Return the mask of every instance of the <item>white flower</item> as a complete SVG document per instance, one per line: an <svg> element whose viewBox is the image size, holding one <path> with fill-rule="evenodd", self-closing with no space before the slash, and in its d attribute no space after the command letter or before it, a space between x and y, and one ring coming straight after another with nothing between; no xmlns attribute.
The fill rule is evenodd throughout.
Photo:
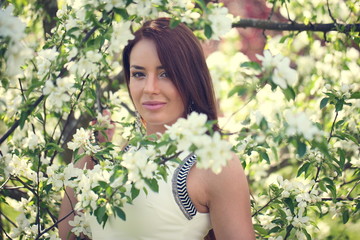
<svg viewBox="0 0 360 240"><path fill-rule="evenodd" d="M285 57L280 54L276 54L278 55L273 56L269 50L264 50L263 55L263 56L256 54L256 56L261 62L262 60L262 68L265 70L272 69L276 67L280 61Z"/></svg>
<svg viewBox="0 0 360 240"><path fill-rule="evenodd" d="M1 9L0 12L0 35L10 37L14 41L18 41L23 38L24 34L24 31L26 26L24 22L23 22L18 18L14 16L13 17L12 10L13 12L13 7L14 6L10 5L5 9Z"/></svg>
<svg viewBox="0 0 360 240"><path fill-rule="evenodd" d="M85 146L85 145L90 138L91 133L90 132L89 130L85 130L84 128L79 128L81 129L77 129L75 134L73 136L73 141L68 142L68 148L72 150L74 150L78 149L83 146Z"/></svg>
<svg viewBox="0 0 360 240"><path fill-rule="evenodd" d="M109 115L104 115L100 113L99 112L97 116L96 120L97 118L97 122L96 124L107 129L110 129L114 127L115 126L111 124L111 120Z"/></svg>
<svg viewBox="0 0 360 240"><path fill-rule="evenodd" d="M190 10L187 10L187 11L181 14L181 22L187 23L188 24L192 24L194 21L195 20L199 19L201 16L198 12L194 12Z"/></svg>
<svg viewBox="0 0 360 240"><path fill-rule="evenodd" d="M157 8L152 5L159 5L162 3L158 0L150 0L152 1L146 0L139 0L132 4L127 7L127 9L129 14L132 15L136 15L140 17L148 18L152 18L157 16L158 14Z"/></svg>
<svg viewBox="0 0 360 240"><path fill-rule="evenodd" d="M296 238L296 239L301 240L307 240L308 239L303 231L299 230L296 230L295 234Z"/></svg>
<svg viewBox="0 0 360 240"><path fill-rule="evenodd" d="M54 46L53 48L49 49L44 49L38 52L38 56L36 58L38 73L41 78L43 78L49 71L52 64L56 59L59 54Z"/></svg>
<svg viewBox="0 0 360 240"><path fill-rule="evenodd" d="M219 37L224 35L230 31L232 27L232 23L233 17L232 15L228 13L228 9L225 7L220 7L219 5L215 4L214 3L215 8L211 9L211 13L208 16L208 18L211 23L211 27L213 32L211 38L215 40L219 40Z"/></svg>
<svg viewBox="0 0 360 240"><path fill-rule="evenodd" d="M286 111L285 114L285 118L289 126L287 127L286 132L289 136L292 136L297 134L302 135L308 140L312 140L315 136L320 135L321 135L321 132L313 123L308 117L305 112L295 113L290 111Z"/></svg>
<svg viewBox="0 0 360 240"><path fill-rule="evenodd" d="M101 1L107 5L105 5L105 9L108 13L113 8L115 7L116 8L123 8L125 5L127 1L125 0L103 0Z"/></svg>
<svg viewBox="0 0 360 240"><path fill-rule="evenodd" d="M84 213L78 212L77 214L72 221L69 221L69 225L73 227L71 230L76 236L80 236L80 234L84 234L90 237L91 237L91 229L87 221Z"/></svg>
<svg viewBox="0 0 360 240"><path fill-rule="evenodd" d="M130 40L134 38L134 36L131 32L131 22L129 21L125 22L123 21L119 22L113 21L112 25L113 29L113 33L111 35L109 51L116 53L120 52L125 45L127 44L128 40Z"/></svg>
<svg viewBox="0 0 360 240"><path fill-rule="evenodd" d="M222 140L219 132L215 132L212 138L208 135L204 135L199 142L195 145L199 148L194 153L200 158L197 163L197 167L201 168L210 169L217 174L221 172L222 168L226 165L227 161L232 158L231 149L231 145L226 140Z"/></svg>
<svg viewBox="0 0 360 240"><path fill-rule="evenodd" d="M69 70L71 74L79 76L89 75L91 77L95 77L99 70L99 65L101 64L102 54L98 52L92 51L94 50L90 50L85 53L85 56L80 56L78 61L76 62L70 62L64 65Z"/></svg>
<svg viewBox="0 0 360 240"><path fill-rule="evenodd" d="M22 72L20 67L25 63L26 59L30 58L32 54L32 50L25 45L22 41L25 35L24 33L26 26L26 24L12 14L13 8L11 4L5 9L0 9L0 38L9 38L9 42L5 54L6 64L5 71L8 76L14 77Z"/></svg>
<svg viewBox="0 0 360 240"><path fill-rule="evenodd" d="M272 78L273 82L279 86L284 89L288 86L294 86L298 81L298 75L297 71L291 68L290 67L290 59L285 57L280 61L278 63L274 71Z"/></svg>
<svg viewBox="0 0 360 240"><path fill-rule="evenodd" d="M123 160L120 164L128 169L128 178L129 182L134 182L136 187L140 189L144 184L142 178L152 178L154 175L154 173L157 169L157 165L152 159L155 155L155 150L151 147L145 148L144 147L137 149L131 149L123 155Z"/></svg>

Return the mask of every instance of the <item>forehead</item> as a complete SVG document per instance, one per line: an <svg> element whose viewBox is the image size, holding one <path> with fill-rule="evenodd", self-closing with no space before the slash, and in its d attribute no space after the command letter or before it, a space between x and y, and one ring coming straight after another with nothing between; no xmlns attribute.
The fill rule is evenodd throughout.
<svg viewBox="0 0 360 240"><path fill-rule="evenodd" d="M142 39L134 45L130 54L129 58L130 62L130 66L134 64L142 66L156 64L154 65L159 65L160 61L158 55L156 46L154 41L149 39Z"/></svg>

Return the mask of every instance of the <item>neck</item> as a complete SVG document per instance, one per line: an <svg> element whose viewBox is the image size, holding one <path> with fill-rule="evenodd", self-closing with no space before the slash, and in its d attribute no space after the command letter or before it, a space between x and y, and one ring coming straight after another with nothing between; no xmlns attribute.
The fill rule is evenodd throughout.
<svg viewBox="0 0 360 240"><path fill-rule="evenodd" d="M166 130L165 126L163 125L146 125L146 135L156 134L157 133L161 133L161 134L165 132Z"/></svg>

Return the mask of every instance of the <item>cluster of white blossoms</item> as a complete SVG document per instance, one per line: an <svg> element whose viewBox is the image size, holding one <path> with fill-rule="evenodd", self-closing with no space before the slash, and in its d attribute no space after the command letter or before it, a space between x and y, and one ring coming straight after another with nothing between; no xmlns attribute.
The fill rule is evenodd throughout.
<svg viewBox="0 0 360 240"><path fill-rule="evenodd" d="M127 7L127 10L130 15L136 15L143 18L155 18L157 17L159 13L157 8L155 7L163 4L161 0L139 0L135 2L134 2Z"/></svg>
<svg viewBox="0 0 360 240"><path fill-rule="evenodd" d="M186 152L190 150L192 146L196 146L194 152L198 158L197 167L201 168L210 169L215 173L220 173L223 166L225 166L228 160L232 159L231 145L228 141L221 139L220 133L216 132L211 136L205 133L209 130L205 126L208 117L204 114L200 114L193 111L187 118L188 119L182 118L178 119L177 122L170 126L166 126L167 128L165 134L169 134L170 138L176 142L177 150Z"/></svg>
<svg viewBox="0 0 360 240"><path fill-rule="evenodd" d="M221 39L219 37L224 35L230 31L232 27L233 16L229 13L227 8L225 7L221 7L217 4L214 4L214 8L212 8L210 13L207 17L210 22L211 22L212 34L211 39L217 40Z"/></svg>
<svg viewBox="0 0 360 240"><path fill-rule="evenodd" d="M70 101L70 96L77 90L74 86L75 82L74 76L70 74L70 76L60 78L56 78L55 85L52 79L48 79L45 83L45 85L43 89L43 93L44 95L48 95L47 100L48 107L49 107L53 110L59 112L62 110L62 106L66 103Z"/></svg>
<svg viewBox="0 0 360 240"><path fill-rule="evenodd" d="M262 61L262 67L264 71L273 73L272 74L272 81L277 85L283 89L294 86L298 81L298 75L297 71L291 68L290 65L290 59L280 54L273 56L269 50L264 50L263 55L263 56L256 54L257 58L261 61Z"/></svg>
<svg viewBox="0 0 360 240"><path fill-rule="evenodd" d="M25 36L24 32L26 27L26 24L12 14L13 8L10 4L6 9L0 9L0 38L9 39L9 40L5 54L6 63L5 72L7 76L12 77L22 73L21 66L25 63L26 59L31 58L33 51L28 47L22 41Z"/></svg>
<svg viewBox="0 0 360 240"><path fill-rule="evenodd" d="M322 200L320 196L322 194L315 188L314 187L315 182L313 180L309 183L305 184L299 181L293 180L290 181L286 179L284 180L282 176L279 176L277 179L280 188L283 189L281 196L283 198L287 198L291 196L294 196L298 204L298 208L301 210L301 214L309 204L313 204Z"/></svg>
<svg viewBox="0 0 360 240"><path fill-rule="evenodd" d="M286 218L296 229L295 236L296 234L297 239L307 239L305 234L301 229L305 228L309 225L310 219L306 214L306 209L309 204L313 204L322 200L320 196L322 194L314 187L315 181L313 180L309 183L305 184L301 182L294 180L288 181L290 180L285 179L285 181L281 175L277 179L278 184L283 191L281 194L282 198L294 197L297 203L297 207L294 209L294 213L291 212L290 209L284 209L287 216Z"/></svg>
<svg viewBox="0 0 360 240"><path fill-rule="evenodd" d="M305 139L310 141L317 137L318 136L320 136L324 134L309 118L305 112L298 112L298 113L288 110L286 110L284 114L285 119L288 125L286 129L286 134L290 136L299 135L303 135Z"/></svg>
<svg viewBox="0 0 360 240"><path fill-rule="evenodd" d="M96 51L90 50L85 53L85 55L80 55L78 60L67 63L65 66L69 71L72 75L83 77L87 77L88 76L92 78L95 78L98 73L100 69L101 60L103 57L103 55Z"/></svg>
<svg viewBox="0 0 360 240"><path fill-rule="evenodd" d="M111 35L109 50L110 52L117 53L121 51L122 51L123 47L127 44L128 40L132 40L134 37L130 29L131 24L130 20L129 22L125 22L123 21L119 22L113 21L112 25L113 31Z"/></svg>
<svg viewBox="0 0 360 240"><path fill-rule="evenodd" d="M59 55L59 53L54 46L53 48L45 49L42 50L38 52L36 57L36 61L38 72L38 76L41 78L43 78L51 72L51 66L54 65L56 60Z"/></svg>
<svg viewBox="0 0 360 240"><path fill-rule="evenodd" d="M69 163L63 170L61 166L60 166L56 164L50 165L52 166L47 167L46 171L48 178L48 183L52 184L54 190L57 191L64 187L64 186L68 186L73 188L77 186L77 181L73 180L75 179L83 173L83 170L74 167L73 163Z"/></svg>
<svg viewBox="0 0 360 240"><path fill-rule="evenodd" d="M85 214L81 212L77 212L73 220L69 221L69 225L73 227L71 230L76 236L81 236L79 235L84 234L87 236L91 238L92 237L90 225L89 225L87 220L86 219L87 214Z"/></svg>
<svg viewBox="0 0 360 240"><path fill-rule="evenodd" d="M144 182L143 178L147 178L149 179L153 178L158 165L154 161L156 156L156 152L153 146L149 146L145 147L141 147L137 149L132 147L131 149L122 155L123 159L120 164L128 170L128 179L129 183L134 183L136 188L141 189L145 186L145 182Z"/></svg>
<svg viewBox="0 0 360 240"><path fill-rule="evenodd" d="M74 150L82 148L85 152L85 154L90 155L94 153L96 153L101 150L100 146L96 144L95 138L93 132L89 130L83 128L79 128L81 129L77 129L76 133L73 136L73 140L69 142L68 143L67 145L70 150Z"/></svg>

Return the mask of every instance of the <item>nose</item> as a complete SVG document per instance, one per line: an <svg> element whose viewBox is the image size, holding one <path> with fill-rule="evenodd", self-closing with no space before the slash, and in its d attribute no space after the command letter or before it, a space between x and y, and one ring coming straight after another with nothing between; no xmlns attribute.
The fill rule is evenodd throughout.
<svg viewBox="0 0 360 240"><path fill-rule="evenodd" d="M144 93L152 94L156 94L159 93L158 79L156 74L149 74L146 80L144 88Z"/></svg>

